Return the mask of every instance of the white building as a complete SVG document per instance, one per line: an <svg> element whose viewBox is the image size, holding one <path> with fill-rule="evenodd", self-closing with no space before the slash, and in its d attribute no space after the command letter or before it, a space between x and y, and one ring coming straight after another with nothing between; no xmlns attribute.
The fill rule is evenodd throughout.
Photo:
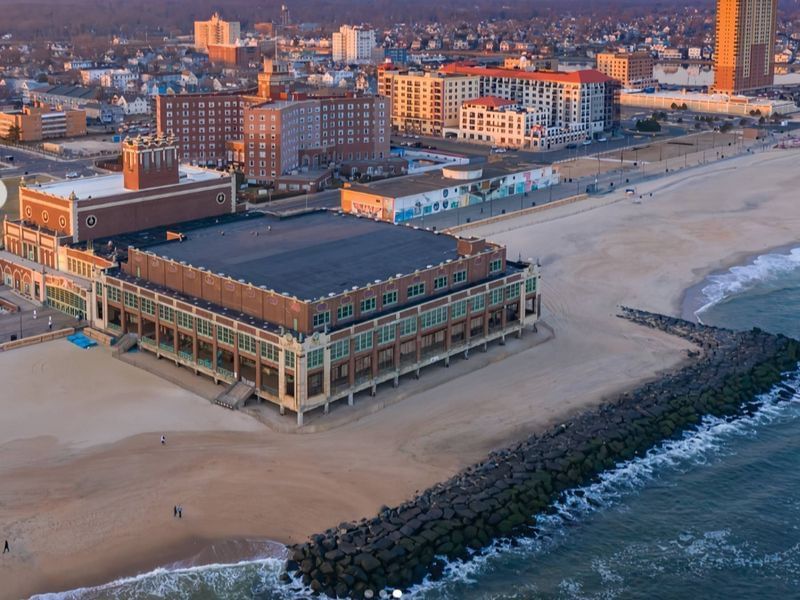
<svg viewBox="0 0 800 600"><path fill-rule="evenodd" d="M490 68L454 63L442 67L441 73L477 76L479 80L479 97L492 96L514 101L520 107L533 109L541 116L532 133L530 147L534 150L550 150L591 137L613 127L616 120L614 94L618 84L611 78L595 70L587 70L568 72L535 72L496 68Z"/></svg>
<svg viewBox="0 0 800 600"><path fill-rule="evenodd" d="M350 64L362 64L371 62L373 59L373 51L376 46L376 38L374 30L366 29L362 26L355 26L343 25L338 32L334 32L332 36L332 59L336 62L344 62Z"/></svg>
<svg viewBox="0 0 800 600"><path fill-rule="evenodd" d="M459 139L469 142L490 144L503 147L525 148L530 146L532 133L545 117L532 107L523 108L514 101L495 97L483 97L463 102L460 111L460 123L457 135Z"/></svg>
<svg viewBox="0 0 800 600"><path fill-rule="evenodd" d="M131 96L120 95L112 102L116 105L122 107L125 115L147 115L151 113L149 101L141 96Z"/></svg>
<svg viewBox="0 0 800 600"><path fill-rule="evenodd" d="M114 69L100 76L100 83L103 87L123 90L127 88L128 84L137 80L137 76L127 69Z"/></svg>

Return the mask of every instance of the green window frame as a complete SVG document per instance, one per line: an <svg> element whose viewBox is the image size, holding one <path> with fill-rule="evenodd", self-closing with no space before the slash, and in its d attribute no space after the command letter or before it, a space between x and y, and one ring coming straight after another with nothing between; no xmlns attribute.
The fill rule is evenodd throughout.
<svg viewBox="0 0 800 600"><path fill-rule="evenodd" d="M233 346L235 342L234 337L234 331L230 328L217 324L216 329L217 341Z"/></svg>
<svg viewBox="0 0 800 600"><path fill-rule="evenodd" d="M322 311L324 312L319 312L313 315L313 326L314 328L326 325L330 323L330 311Z"/></svg>
<svg viewBox="0 0 800 600"><path fill-rule="evenodd" d="M428 329L447 322L448 311L446 306L440 307L425 312L420 315L420 324L422 329Z"/></svg>
<svg viewBox="0 0 800 600"><path fill-rule="evenodd" d="M279 358L279 349L277 345L267 342L261 342L261 357L278 364Z"/></svg>
<svg viewBox="0 0 800 600"><path fill-rule="evenodd" d="M104 296L103 295L103 286L102 282L96 282L95 288L96 290L96 295L100 297Z"/></svg>
<svg viewBox="0 0 800 600"><path fill-rule="evenodd" d="M192 330L194 323L193 324L194 318L191 314L181 311L176 311L176 321L178 326L188 330Z"/></svg>
<svg viewBox="0 0 800 600"><path fill-rule="evenodd" d="M456 319L465 316L467 312L467 300L461 300L451 304L451 318Z"/></svg>
<svg viewBox="0 0 800 600"><path fill-rule="evenodd" d="M530 278L526 279L525 284L525 288L526 294L534 293L536 290L536 278L534 277L535 278Z"/></svg>
<svg viewBox="0 0 800 600"><path fill-rule="evenodd" d="M495 259L490 262L489 269L489 273L496 273L502 271L503 259Z"/></svg>
<svg viewBox="0 0 800 600"><path fill-rule="evenodd" d="M145 314L153 316L155 315L155 302L148 298L142 297L140 298L141 312Z"/></svg>
<svg viewBox="0 0 800 600"><path fill-rule="evenodd" d="M448 283L448 279L447 275L442 275L444 276L439 276L434 279L434 290L436 291L447 288Z"/></svg>
<svg viewBox="0 0 800 600"><path fill-rule="evenodd" d="M350 318L353 316L353 306L352 302L347 304L341 305L337 308L337 320L341 321L342 320Z"/></svg>
<svg viewBox="0 0 800 600"><path fill-rule="evenodd" d="M341 340L332 343L330 348L331 358L332 362L349 356L350 350L350 339L349 338Z"/></svg>
<svg viewBox="0 0 800 600"><path fill-rule="evenodd" d="M472 296L470 300L471 312L481 312L485 310L485 306L486 302L485 294L477 294L479 295Z"/></svg>
<svg viewBox="0 0 800 600"><path fill-rule="evenodd" d="M124 305L129 308L138 309L138 296L133 293L128 291L124 291L123 294Z"/></svg>
<svg viewBox="0 0 800 600"><path fill-rule="evenodd" d="M398 291L394 290L383 293L382 300L382 306L385 307L397 304L398 300Z"/></svg>
<svg viewBox="0 0 800 600"><path fill-rule="evenodd" d="M291 369L295 368L296 356L293 351L285 350L284 353L284 363L285 367Z"/></svg>
<svg viewBox="0 0 800 600"><path fill-rule="evenodd" d="M396 338L396 323L386 325L382 326L377 329L377 342L379 345L388 343L394 341Z"/></svg>
<svg viewBox="0 0 800 600"><path fill-rule="evenodd" d="M400 323L400 335L403 336L414 334L417 332L418 324L418 320L417 316L414 316L403 319Z"/></svg>
<svg viewBox="0 0 800 600"><path fill-rule="evenodd" d="M373 331L372 330L361 333L354 336L354 352L359 352L371 349L373 346Z"/></svg>
<svg viewBox="0 0 800 600"><path fill-rule="evenodd" d="M119 303L121 296L121 289L111 286L106 286L107 299L110 301Z"/></svg>
<svg viewBox="0 0 800 600"><path fill-rule="evenodd" d="M213 325L211 321L197 317L196 322L197 332L199 336L202 336L208 338L213 338Z"/></svg>
<svg viewBox="0 0 800 600"><path fill-rule="evenodd" d="M372 297L370 298L366 298L360 301L360 310L361 314L367 313L371 312L375 310L377 305L376 297Z"/></svg>
<svg viewBox="0 0 800 600"><path fill-rule="evenodd" d="M174 322L174 309L171 307L165 305L159 304L158 308L159 316L160 321L170 322Z"/></svg>
<svg viewBox="0 0 800 600"><path fill-rule="evenodd" d="M324 363L324 350L320 348L321 349L317 349L309 351L307 357L307 369L309 370L321 367Z"/></svg>
<svg viewBox="0 0 800 600"><path fill-rule="evenodd" d="M520 283L513 283L506 286L506 299L511 300L518 299L520 296Z"/></svg>
<svg viewBox="0 0 800 600"><path fill-rule="evenodd" d="M256 341L254 337L248 334L243 333L239 332L237 338L238 336L238 346L240 350L243 350L252 354L256 354Z"/></svg>
<svg viewBox="0 0 800 600"><path fill-rule="evenodd" d="M494 305L502 303L504 298L504 287L499 287L494 289L489 292L490 299L489 301L490 305Z"/></svg>
<svg viewBox="0 0 800 600"><path fill-rule="evenodd" d="M407 298L410 299L421 296L425 294L425 282L420 282L408 286L407 293Z"/></svg>
<svg viewBox="0 0 800 600"><path fill-rule="evenodd" d="M467 280L467 270L461 270L453 273L453 283L454 285L458 284L463 283Z"/></svg>

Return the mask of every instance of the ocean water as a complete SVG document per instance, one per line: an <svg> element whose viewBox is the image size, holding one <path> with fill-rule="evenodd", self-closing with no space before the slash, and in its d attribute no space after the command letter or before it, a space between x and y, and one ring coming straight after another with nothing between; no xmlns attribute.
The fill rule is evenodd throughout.
<svg viewBox="0 0 800 600"><path fill-rule="evenodd" d="M448 564L443 580L423 584L405 592L403 597L428 600L597 599L800 599L800 396L784 403L768 393L759 399L759 409L752 415L731 420L708 418L680 439L665 442L641 458L620 464L594 484L571 492L558 503L554 514L540 518L536 534L511 544L501 542L469 560ZM761 256L749 264L710 277L701 291L704 303L697 316L705 323L736 328L754 327L800 337L800 251ZM77 599L285 599L310 597L299 587L279 584L281 561L272 547L266 556L232 565L187 566L164 569L90 589L40 596L49 600Z"/></svg>

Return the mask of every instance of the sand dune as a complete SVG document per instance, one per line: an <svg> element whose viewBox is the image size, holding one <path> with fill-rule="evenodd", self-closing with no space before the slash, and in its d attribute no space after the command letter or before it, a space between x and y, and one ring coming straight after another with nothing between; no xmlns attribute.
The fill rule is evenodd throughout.
<svg viewBox="0 0 800 600"><path fill-rule="evenodd" d="M547 323L555 334L550 341L413 396L351 424L313 435L279 434L138 371L113 361L114 372L105 373L106 361L55 344L0 355L3 418L0 422L0 537L9 537L14 551L0 560L0 596L9 598L106 581L192 554L208 541L249 536L292 541L339 522L371 514L382 504L396 503L485 455L486 451L528 434L684 360L684 342L640 329L613 316L619 303L679 314L683 291L712 270L739 262L744 256L796 241L800 218L795 198L800 185L800 154L777 151L683 172L641 187L640 191L655 196L638 205L621 196L591 200L473 230L509 245L509 256L539 257L545 268L544 293ZM180 502L187 509L183 521L172 519L172 504ZM161 448L157 436L166 429L169 443ZM47 377L58 373L65 381L53 384Z"/></svg>

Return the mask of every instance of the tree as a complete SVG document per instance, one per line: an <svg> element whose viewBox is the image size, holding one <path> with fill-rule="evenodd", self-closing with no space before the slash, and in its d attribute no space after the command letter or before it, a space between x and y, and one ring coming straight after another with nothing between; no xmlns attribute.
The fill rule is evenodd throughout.
<svg viewBox="0 0 800 600"><path fill-rule="evenodd" d="M650 119L638 120L637 119L636 126L637 131L653 133L660 132L661 130L661 126L656 119L652 118L648 118Z"/></svg>
<svg viewBox="0 0 800 600"><path fill-rule="evenodd" d="M15 125L10 126L5 137L8 140L12 142L19 142L21 137L21 131L19 125L13 124Z"/></svg>
<svg viewBox="0 0 800 600"><path fill-rule="evenodd" d="M677 103L673 102L671 105L671 109L673 110L677 110L679 107Z"/></svg>

